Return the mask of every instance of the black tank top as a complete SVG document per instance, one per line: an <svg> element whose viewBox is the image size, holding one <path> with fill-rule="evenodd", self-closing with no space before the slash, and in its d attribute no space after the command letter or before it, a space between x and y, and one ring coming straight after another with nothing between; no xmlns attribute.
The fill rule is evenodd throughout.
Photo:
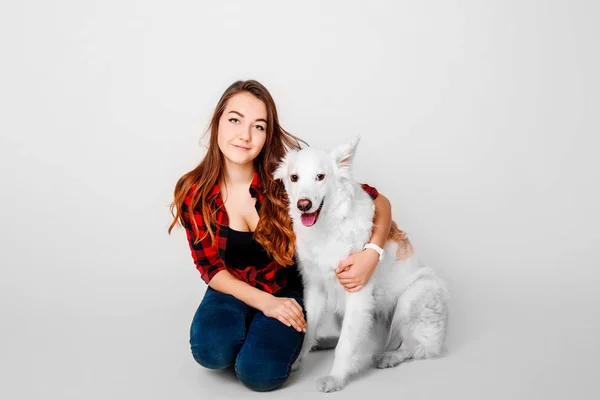
<svg viewBox="0 0 600 400"><path fill-rule="evenodd" d="M226 258L228 267L236 269L244 269L249 265L265 265L269 264L271 260L266 251L253 237L253 232L249 231L237 231L229 228L226 247Z"/></svg>
<svg viewBox="0 0 600 400"><path fill-rule="evenodd" d="M248 265L266 266L273 260L266 251L253 237L253 232L249 231L239 231L229 228L225 251L226 263L227 267L235 269L245 269ZM282 273L286 275L286 285L275 294L277 297L291 297L289 296L303 297L303 287L301 277L298 272L296 264L281 269L278 273Z"/></svg>

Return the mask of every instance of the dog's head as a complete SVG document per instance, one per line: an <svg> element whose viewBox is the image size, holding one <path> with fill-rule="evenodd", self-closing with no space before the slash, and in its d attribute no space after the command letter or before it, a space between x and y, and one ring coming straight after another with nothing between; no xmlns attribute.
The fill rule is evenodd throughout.
<svg viewBox="0 0 600 400"><path fill-rule="evenodd" d="M299 221L305 226L309 227L316 224L325 204L334 197L333 194L343 190L346 183L352 181L351 165L360 136L357 136L348 142L338 146L332 150L326 151L309 148L289 151L277 167L273 176L283 182L290 202L290 215L295 221Z"/></svg>

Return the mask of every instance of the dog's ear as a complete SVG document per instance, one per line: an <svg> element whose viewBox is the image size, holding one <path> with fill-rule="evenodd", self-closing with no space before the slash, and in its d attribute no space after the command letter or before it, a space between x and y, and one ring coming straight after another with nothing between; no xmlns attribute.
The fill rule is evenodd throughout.
<svg viewBox="0 0 600 400"><path fill-rule="evenodd" d="M348 142L333 149L331 153L335 163L342 168L350 168L351 165L354 158L356 148L361 136L357 135Z"/></svg>
<svg viewBox="0 0 600 400"><path fill-rule="evenodd" d="M297 150L289 150L286 154L280 161L278 165L273 173L273 178L276 180L280 180L285 181L286 177L287 177L288 165L292 153L297 153Z"/></svg>

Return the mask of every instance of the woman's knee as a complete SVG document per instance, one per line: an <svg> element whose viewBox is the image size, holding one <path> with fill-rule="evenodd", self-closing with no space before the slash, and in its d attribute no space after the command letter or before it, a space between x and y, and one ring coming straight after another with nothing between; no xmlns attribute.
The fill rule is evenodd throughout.
<svg viewBox="0 0 600 400"><path fill-rule="evenodd" d="M199 364L206 368L213 369L224 369L234 364L235 360L244 340L244 332L237 332L233 327L211 326L211 324L194 324L191 330L190 341L191 351L194 358Z"/></svg>
<svg viewBox="0 0 600 400"><path fill-rule="evenodd" d="M238 332L231 326L226 327L217 325L206 324L195 321L191 328L190 337L190 341L191 351L194 358L201 366L211 369L224 369L234 364L237 354L243 343L244 337L244 332Z"/></svg>
<svg viewBox="0 0 600 400"><path fill-rule="evenodd" d="M235 364L235 372L239 379L245 386L254 391L263 392L277 389L283 385L289 376L290 372L290 366L286 364L271 362L259 362L242 358L238 358Z"/></svg>
<svg viewBox="0 0 600 400"><path fill-rule="evenodd" d="M192 345L191 348L192 355L195 361L202 366L209 369L213 369L217 370L224 369L234 364L235 360L235 349L231 348L227 348L222 345L213 346L203 345Z"/></svg>
<svg viewBox="0 0 600 400"><path fill-rule="evenodd" d="M234 364L237 354L245 339L245 307L237 307L234 303L229 304L226 298L220 298L221 293L209 292L194 317L190 330L190 344L193 357L202 366L211 369L224 369Z"/></svg>

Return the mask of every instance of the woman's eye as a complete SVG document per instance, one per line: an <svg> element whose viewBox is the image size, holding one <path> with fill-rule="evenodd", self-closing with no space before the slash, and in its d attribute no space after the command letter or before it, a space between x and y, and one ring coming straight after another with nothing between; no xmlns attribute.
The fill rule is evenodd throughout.
<svg viewBox="0 0 600 400"><path fill-rule="evenodd" d="M265 129L264 127L260 125L256 125L255 128L259 130L264 131Z"/></svg>
<svg viewBox="0 0 600 400"><path fill-rule="evenodd" d="M229 121L233 123L237 123L240 121L236 118L230 118Z"/></svg>
<svg viewBox="0 0 600 400"><path fill-rule="evenodd" d="M298 176L294 174L293 173L290 177L290 178L292 182L296 182L298 180Z"/></svg>
<svg viewBox="0 0 600 400"><path fill-rule="evenodd" d="M318 174L317 176L317 180L320 181L321 181L325 178L325 174Z"/></svg>

